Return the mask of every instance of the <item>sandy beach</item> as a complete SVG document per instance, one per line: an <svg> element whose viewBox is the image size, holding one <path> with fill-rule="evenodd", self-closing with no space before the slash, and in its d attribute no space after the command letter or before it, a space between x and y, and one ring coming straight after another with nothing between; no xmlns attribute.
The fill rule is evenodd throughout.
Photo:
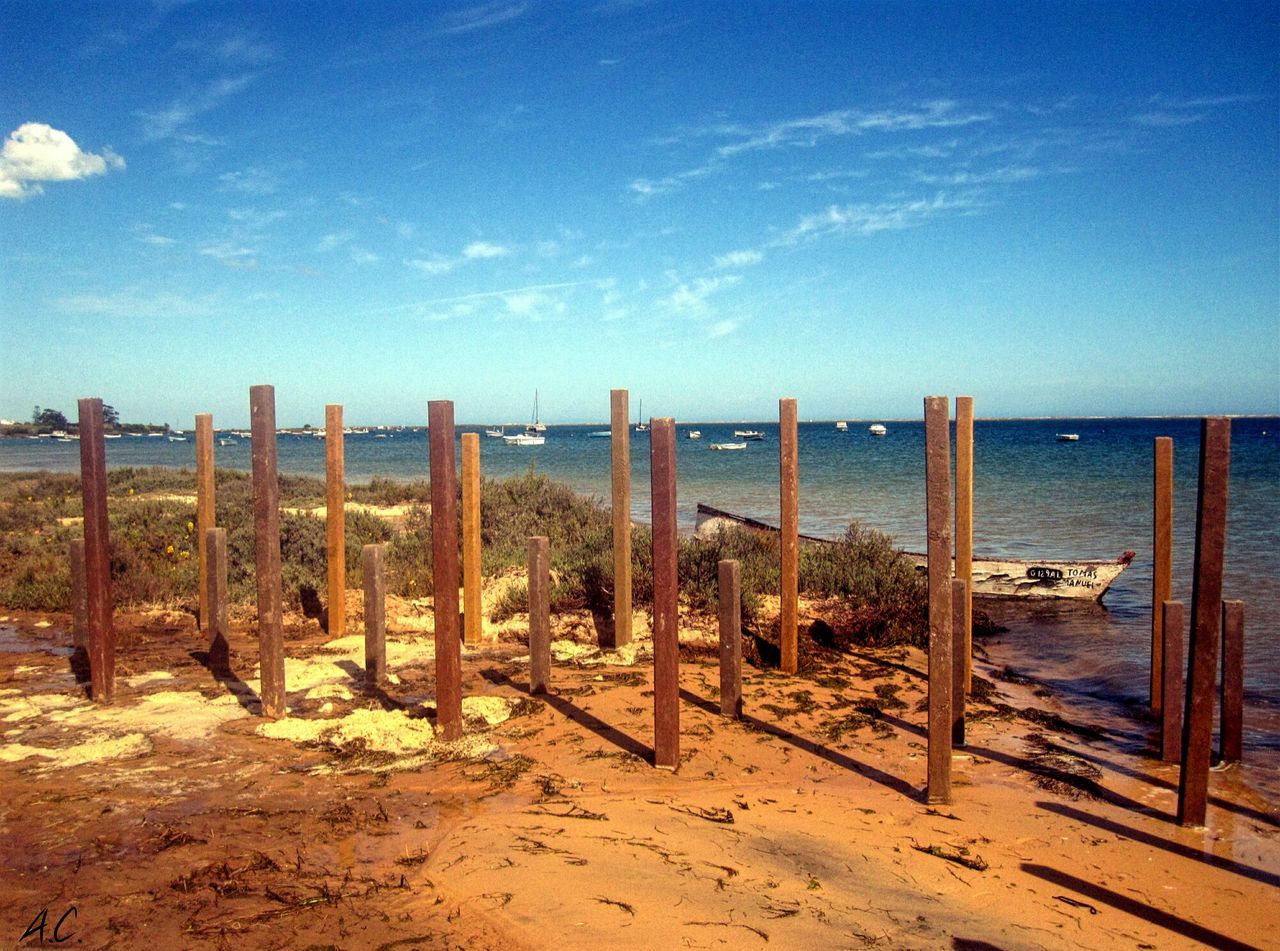
<svg viewBox="0 0 1280 951"><path fill-rule="evenodd" d="M358 592L351 592L352 635L330 641L313 620L286 618L290 717L274 723L257 716L256 651L249 614L232 622L233 679L217 681L201 663L202 639L189 614L158 611L117 616L119 688L114 706L93 706L77 683L65 616L10 612L0 620L0 783L4 784L1 933L25 947L60 936L85 947L432 948L672 947L1143 948L1267 946L1280 926L1280 832L1276 805L1252 791L1246 766L1213 774L1207 830L1174 825L1177 769L1131 752L1147 725L1082 717L1034 681L1010 676L998 658L979 657L966 747L953 755L954 803L925 805L925 656L905 648L837 653L810 643L801 675L785 676L744 664L745 719L730 721L718 714L718 672L707 629L682 629L681 767L674 773L652 768L652 659L642 614L632 648L601 653L590 616L558 616L551 693L529 698L524 618L517 616L463 656L466 735L458 744L436 743L433 728L433 643L429 604L394 600L388 610L390 684L372 695L363 691ZM821 605L806 605L801 629L821 615Z"/></svg>

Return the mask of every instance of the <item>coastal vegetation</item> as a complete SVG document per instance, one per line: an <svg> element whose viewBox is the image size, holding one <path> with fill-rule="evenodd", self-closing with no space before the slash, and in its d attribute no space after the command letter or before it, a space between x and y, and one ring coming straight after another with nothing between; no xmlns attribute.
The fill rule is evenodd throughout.
<svg viewBox="0 0 1280 951"><path fill-rule="evenodd" d="M614 602L611 513L598 499L586 497L532 470L512 478L481 481L482 571L486 578L519 573L526 563L528 537L545 534L550 541L553 612L579 610L608 615ZM194 474L188 469L126 468L108 473L113 595L117 605L193 610L197 600L197 552ZM924 644L927 632L924 580L887 536L854 523L836 544L801 547L799 579L802 596L823 602L824 620L839 642ZM82 506L78 476L43 472L0 474L0 605L8 609L67 610L70 598L68 542L81 533ZM426 481L401 482L380 478L348 488L345 518L348 587L360 587L361 549L367 543L385 543L388 591L406 599L432 596L430 486ZM779 539L734 526L706 538L682 537L678 552L682 604L694 615L713 616L718 604L717 564L727 557L741 562L743 620L750 626L761 618L765 599L779 591ZM326 588L325 482L309 477L284 476L280 477L282 567L286 605L302 611ZM252 490L247 472L217 470L216 522L227 529L231 602L250 606L255 598ZM651 537L647 525L633 529L633 599L638 610L646 609L652 598ZM495 621L527 610L526 586L508 584L491 611Z"/></svg>

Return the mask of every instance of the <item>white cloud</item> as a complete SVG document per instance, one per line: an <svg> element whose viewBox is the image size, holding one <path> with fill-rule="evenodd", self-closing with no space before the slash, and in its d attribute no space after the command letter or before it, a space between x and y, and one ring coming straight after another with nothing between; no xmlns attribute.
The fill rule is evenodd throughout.
<svg viewBox="0 0 1280 951"><path fill-rule="evenodd" d="M242 170L232 171L223 173L218 176L219 180L226 189L240 191L250 194L262 195L271 194L278 190L278 182L274 176L264 170L252 167Z"/></svg>
<svg viewBox="0 0 1280 951"><path fill-rule="evenodd" d="M380 261L380 256L373 252L354 246L351 250L351 256L353 261L358 264L373 264Z"/></svg>
<svg viewBox="0 0 1280 951"><path fill-rule="evenodd" d="M441 17L441 32L448 34L459 34L492 27L518 18L524 14L528 5L524 3L513 4L497 2L480 5L448 13Z"/></svg>
<svg viewBox="0 0 1280 951"><path fill-rule="evenodd" d="M883 231L903 229L916 226L931 218L946 214L972 211L982 207L978 201L966 195L951 196L939 191L933 198L881 203L877 204L831 205L825 211L805 216L779 240L779 244L788 245L829 235L848 233L868 235Z"/></svg>
<svg viewBox="0 0 1280 951"><path fill-rule="evenodd" d="M714 267L719 270L740 268L758 264L762 262L764 258L763 253L757 250L736 250L714 258Z"/></svg>
<svg viewBox="0 0 1280 951"><path fill-rule="evenodd" d="M239 245L228 241L207 244L200 248L200 254L214 259L228 267L239 269L251 269L257 266L255 249Z"/></svg>
<svg viewBox="0 0 1280 951"><path fill-rule="evenodd" d="M353 232L347 231L330 233L323 235L317 243L315 251L318 253L328 253L351 242L354 237Z"/></svg>
<svg viewBox="0 0 1280 951"><path fill-rule="evenodd" d="M63 297L54 301L55 307L64 314L93 315L114 318L192 318L212 315L216 311L214 298L207 296L196 298L166 292L141 293L134 288L109 294L82 294Z"/></svg>
<svg viewBox="0 0 1280 951"><path fill-rule="evenodd" d="M100 155L82 151L69 135L46 124L30 122L20 126L9 135L0 153L0 198L20 199L43 193L41 182L77 180L104 174L109 170L125 169L125 160L106 147Z"/></svg>
<svg viewBox="0 0 1280 951"><path fill-rule="evenodd" d="M1041 170L1035 167L1021 166L1007 166L984 172L962 171L940 174L918 173L914 176L917 181L926 184L953 186L971 186L991 184L1009 184L1033 179L1040 176Z"/></svg>
<svg viewBox="0 0 1280 951"><path fill-rule="evenodd" d="M717 322L711 326L708 332L708 337L712 339L723 337L731 334L737 330L740 325L738 321L726 319Z"/></svg>
<svg viewBox="0 0 1280 951"><path fill-rule="evenodd" d="M691 282L680 282L672 293L664 300L668 307L676 313L698 315L706 312L708 298L715 294L740 282L741 275L725 275L712 278L698 278Z"/></svg>
<svg viewBox="0 0 1280 951"><path fill-rule="evenodd" d="M467 259L485 259L501 257L510 254L510 249L502 246L483 241L476 241L467 245L462 252L463 257Z"/></svg>
<svg viewBox="0 0 1280 951"><path fill-rule="evenodd" d="M455 268L458 262L454 259L447 258L439 255L435 255L428 259L411 259L405 262L408 266L433 276L447 274Z"/></svg>
<svg viewBox="0 0 1280 951"><path fill-rule="evenodd" d="M255 77L251 75L223 78L213 82L199 95L187 102L175 102L165 109L154 112L139 111L136 115L142 120L145 135L152 140L173 139L189 144L217 145L219 140L198 134L181 133L180 129L198 116L217 107L227 98L241 91L253 82Z"/></svg>

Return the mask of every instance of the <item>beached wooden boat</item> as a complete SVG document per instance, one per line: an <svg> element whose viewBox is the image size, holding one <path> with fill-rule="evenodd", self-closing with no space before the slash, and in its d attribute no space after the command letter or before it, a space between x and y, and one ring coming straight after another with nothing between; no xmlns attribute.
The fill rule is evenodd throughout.
<svg viewBox="0 0 1280 951"><path fill-rule="evenodd" d="M1115 560L1029 560L974 557L972 563L973 593L975 597L1006 598L1048 598L1100 601L1110 585L1130 564L1135 556L1135 552L1127 551ZM740 526L759 531L775 533L779 530L770 524L698 503L695 528L696 534L705 538L723 527ZM904 552L921 571L925 570L928 558L922 553ZM801 543L831 544L834 540L800 534Z"/></svg>

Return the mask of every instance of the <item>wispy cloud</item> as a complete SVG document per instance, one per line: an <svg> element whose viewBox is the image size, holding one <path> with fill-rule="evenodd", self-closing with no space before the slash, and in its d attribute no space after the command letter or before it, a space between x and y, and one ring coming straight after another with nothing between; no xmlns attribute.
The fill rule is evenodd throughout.
<svg viewBox="0 0 1280 951"><path fill-rule="evenodd" d="M510 254L510 248L484 241L473 241L462 250L462 256L468 260L497 258L506 256Z"/></svg>
<svg viewBox="0 0 1280 951"><path fill-rule="evenodd" d="M266 195L275 193L279 188L279 183L275 176L264 170L252 166L246 169L226 172L219 175L218 179L224 189L231 191L237 191L255 195Z"/></svg>
<svg viewBox="0 0 1280 951"><path fill-rule="evenodd" d="M244 90L254 81L255 77L252 73L238 76L221 78L212 82L194 96L184 100L175 101L165 108L158 111L140 111L135 114L142 120L144 135L151 140L175 139L188 144L215 144L219 140L197 134L185 132L184 127L203 114L217 108L228 98Z"/></svg>
<svg viewBox="0 0 1280 951"><path fill-rule="evenodd" d="M714 277L701 277L688 281L680 281L672 292L662 300L665 306L677 314L695 316L705 315L708 310L708 298L741 282L741 275L726 274Z"/></svg>
<svg viewBox="0 0 1280 951"><path fill-rule="evenodd" d="M84 152L67 133L42 123L28 122L10 133L0 152L0 198L21 199L43 194L43 182L70 181L103 175L109 170L124 170L126 161L107 147L99 154Z"/></svg>
<svg viewBox="0 0 1280 951"><path fill-rule="evenodd" d="M257 266L257 250L228 240L207 243L200 247L199 253L204 256L209 257L228 267L242 270L251 269Z"/></svg>
<svg viewBox="0 0 1280 951"><path fill-rule="evenodd" d="M456 35L486 29L512 21L524 15L528 7L527 3L506 3L498 2L479 5L445 14L440 19L442 33Z"/></svg>
<svg viewBox="0 0 1280 951"><path fill-rule="evenodd" d="M508 256L513 252L510 247L481 240L477 240L465 245L457 256L450 256L434 253L429 256L408 259L405 263L410 267L430 275L437 276L449 273L466 262L481 260L490 260Z"/></svg>
<svg viewBox="0 0 1280 951"><path fill-rule="evenodd" d="M749 249L732 251L714 258L714 266L717 270L736 269L759 264L764 260L763 252Z"/></svg>
<svg viewBox="0 0 1280 951"><path fill-rule="evenodd" d="M916 172L913 176L915 180L923 184L957 187L968 187L995 184L1009 184L1038 178L1042 173L1041 169L1027 166L1006 166L1000 168L982 171L959 170L946 173L936 173Z"/></svg>
<svg viewBox="0 0 1280 951"><path fill-rule="evenodd" d="M1188 98L1180 98L1158 95L1151 97L1147 104L1149 108L1130 117L1131 121L1137 125L1151 127L1176 127L1194 124L1208 118L1212 111L1220 107L1257 101L1258 96L1239 94L1237 95L1207 96Z"/></svg>
<svg viewBox="0 0 1280 951"><path fill-rule="evenodd" d="M716 322L708 329L707 336L711 339L721 338L729 335L739 330L740 324L737 320L725 319Z"/></svg>
<svg viewBox="0 0 1280 951"><path fill-rule="evenodd" d="M939 191L933 198L830 206L824 211L805 216L776 242L782 245L792 245L826 236L850 233L858 235L869 235L879 232L916 227L928 220L944 215L970 212L982 208L984 204L972 195L950 195Z"/></svg>
<svg viewBox="0 0 1280 951"><path fill-rule="evenodd" d="M138 318L154 319L203 317L212 315L216 309L214 297L208 296L194 297L168 292L145 293L135 289L127 289L115 293L70 295L56 299L53 306L62 313L74 315L90 315L121 319Z"/></svg>

